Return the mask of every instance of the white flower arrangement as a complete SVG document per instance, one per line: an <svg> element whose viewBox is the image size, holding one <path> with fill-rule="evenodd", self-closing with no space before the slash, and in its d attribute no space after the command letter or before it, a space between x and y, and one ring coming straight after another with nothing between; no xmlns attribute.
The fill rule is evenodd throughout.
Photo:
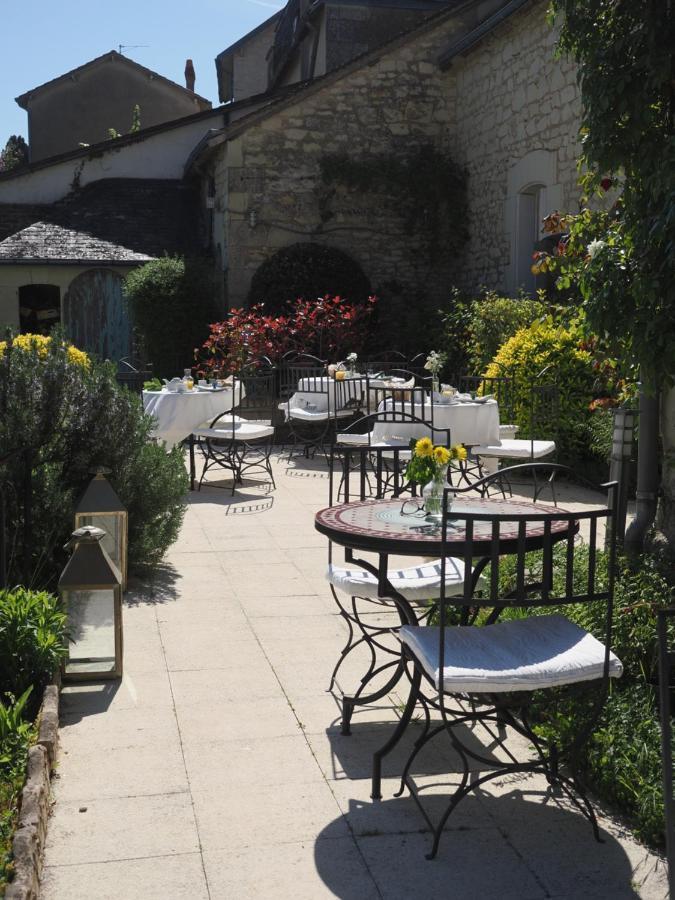
<svg viewBox="0 0 675 900"><path fill-rule="evenodd" d="M602 240L596 240L591 241L587 247L587 252L590 259L594 259L597 254L606 246L606 242Z"/></svg>
<svg viewBox="0 0 675 900"><path fill-rule="evenodd" d="M446 361L447 357L446 353L431 350L424 365L425 370L429 371L436 377L443 367Z"/></svg>
<svg viewBox="0 0 675 900"><path fill-rule="evenodd" d="M358 355L354 352L350 352L346 358L347 363L355 364L358 359Z"/></svg>

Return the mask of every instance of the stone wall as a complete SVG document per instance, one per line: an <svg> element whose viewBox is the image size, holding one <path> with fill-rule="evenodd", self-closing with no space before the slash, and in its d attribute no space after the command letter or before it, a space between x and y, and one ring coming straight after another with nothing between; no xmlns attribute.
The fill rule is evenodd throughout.
<svg viewBox="0 0 675 900"><path fill-rule="evenodd" d="M238 131L236 126L215 167L217 205L225 211L216 238L228 267L228 300L234 306L246 300L252 276L261 263L280 248L299 241L313 240L344 250L359 262L376 289L390 280L420 286L441 296L448 282L452 259L431 270L418 235L406 233L404 221L390 198L343 189L327 200L320 176L320 159L326 154L345 152L358 159L373 154L402 154L427 143L443 146L450 123L452 96L437 65L432 62L446 46L453 27L447 24L389 52L367 67L357 67L344 74L326 77L320 89L313 87L280 110L266 113L258 122Z"/></svg>
<svg viewBox="0 0 675 900"><path fill-rule="evenodd" d="M580 193L577 183L576 159L580 150L577 140L581 110L575 67L571 62L554 58L556 35L545 22L546 2L534 2L509 18L468 56L455 59L450 72L454 77L457 102L449 141L457 158L469 171L470 221L471 236L458 285L473 292L482 285L512 292L517 289L514 262L518 192L529 184L545 182L545 213L557 208L566 212L577 212Z"/></svg>
<svg viewBox="0 0 675 900"><path fill-rule="evenodd" d="M410 297L423 293L442 304L454 283L473 292L483 287L513 288L511 257L517 192L532 179L546 186L546 202L566 211L576 209L575 164L579 103L572 66L553 59L555 38L544 21L545 3L536 1L514 14L465 57L458 57L448 71L442 71L437 61L446 50L477 23L466 16L442 18L408 39L391 43L379 57L371 56L321 80L276 109L235 124L215 163L217 205L216 242L227 271L227 300L235 306L246 301L252 276L260 264L280 248L299 241L315 241L344 250L358 261L377 290L397 282ZM458 259L447 253L432 262L423 235L408 232L394 197L340 188L330 193L320 180L320 162L324 155L344 152L356 159L375 154L403 155L428 143L448 152L469 171L470 243ZM471 9L479 22L502 4L486 1Z"/></svg>

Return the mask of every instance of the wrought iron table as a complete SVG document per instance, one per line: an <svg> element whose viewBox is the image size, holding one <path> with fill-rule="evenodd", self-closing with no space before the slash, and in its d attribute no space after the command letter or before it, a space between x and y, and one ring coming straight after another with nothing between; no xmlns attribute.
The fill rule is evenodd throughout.
<svg viewBox="0 0 675 900"><path fill-rule="evenodd" d="M355 564L377 576L379 598L393 601L402 625L418 625L419 619L413 605L393 587L388 578L389 556L440 557L442 549L441 526L402 512L401 498L352 502L322 509L315 515L315 528L332 542L346 548L346 562ZM462 519L452 526L452 514L522 515L542 512L541 504L517 500L489 498L463 498L454 501L447 530L447 539L451 548L450 555L462 558L465 552L466 536ZM389 693L405 673L405 661L401 653L394 661L369 671L354 696L343 696L342 734L349 734L351 717L354 706L372 703ZM473 523L472 547L479 554L484 543L485 555L478 555L472 575L472 590L489 560L493 523L487 520L478 520ZM518 552L518 533L514 523L503 520L500 524L500 555ZM528 551L540 549L543 544L544 523L532 522L527 525L524 548ZM369 682L388 668L394 668L394 672L385 685L367 695L363 693ZM565 540L569 533L569 522L552 523L551 532L555 539ZM377 565L354 556L354 551L371 552L378 555Z"/></svg>

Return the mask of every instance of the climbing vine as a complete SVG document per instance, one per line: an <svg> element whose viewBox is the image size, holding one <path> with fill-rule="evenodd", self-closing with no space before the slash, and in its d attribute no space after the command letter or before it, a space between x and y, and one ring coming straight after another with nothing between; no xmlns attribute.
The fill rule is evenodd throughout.
<svg viewBox="0 0 675 900"><path fill-rule="evenodd" d="M466 184L467 180L466 172L449 155L428 144L406 155L380 154L357 158L344 153L324 155L320 161L322 188L319 198L320 213L323 223L333 218L331 203L340 185L363 194L383 195L395 204L403 220L405 233L422 237L432 261L440 254L456 253L468 238L468 210Z"/></svg>

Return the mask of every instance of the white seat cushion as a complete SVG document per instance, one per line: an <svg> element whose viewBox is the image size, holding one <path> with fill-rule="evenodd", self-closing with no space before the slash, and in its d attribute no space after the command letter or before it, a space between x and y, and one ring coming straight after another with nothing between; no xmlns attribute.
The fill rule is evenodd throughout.
<svg viewBox="0 0 675 900"><path fill-rule="evenodd" d="M556 451L555 441L518 439L502 439L499 444L489 445L474 445L471 452L475 456L481 456L507 458L540 458L551 455Z"/></svg>
<svg viewBox="0 0 675 900"><path fill-rule="evenodd" d="M368 447L370 435L367 432L366 434L338 433L336 437L336 443L344 445L362 447Z"/></svg>
<svg viewBox="0 0 675 900"><path fill-rule="evenodd" d="M443 688L450 693L494 693L538 689L602 678L606 648L596 638L560 614L536 616L484 626L451 627L445 629ZM439 627L402 626L399 632L400 639L410 648L434 683L439 688ZM611 652L609 673L611 677L619 677L624 670L620 660Z"/></svg>
<svg viewBox="0 0 675 900"><path fill-rule="evenodd" d="M393 588L409 601L419 602L440 598L441 564L440 559L401 569L388 571L388 578ZM377 577L369 572L356 566L338 566L330 564L325 578L336 588L351 596L375 599L379 597ZM462 560L449 557L446 564L446 594L457 594L463 591L465 569Z"/></svg>
<svg viewBox="0 0 675 900"><path fill-rule="evenodd" d="M331 418L347 418L353 416L353 411L344 409L336 411L320 410L310 410L300 407L291 407L286 409L286 415L292 419L300 421L311 422L323 422L327 421Z"/></svg>
<svg viewBox="0 0 675 900"><path fill-rule="evenodd" d="M262 439L274 435L274 427L267 421L243 420L238 418L234 420L230 419L212 428L208 427L201 427L192 432L195 436L213 440L236 441L250 441Z"/></svg>

